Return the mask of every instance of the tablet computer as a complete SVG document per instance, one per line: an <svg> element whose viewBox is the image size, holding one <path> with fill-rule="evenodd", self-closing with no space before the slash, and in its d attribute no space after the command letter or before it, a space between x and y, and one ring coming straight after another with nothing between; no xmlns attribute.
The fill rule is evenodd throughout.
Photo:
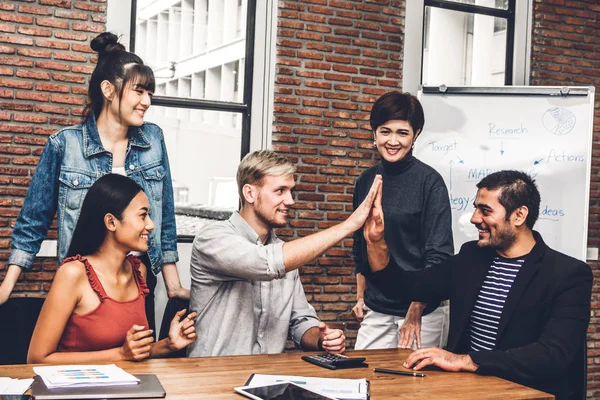
<svg viewBox="0 0 600 400"><path fill-rule="evenodd" d="M298 400L302 399L313 400L337 400L336 398L330 397L307 389L289 382L270 385L252 387L248 386L234 388L235 391L251 399L258 400Z"/></svg>

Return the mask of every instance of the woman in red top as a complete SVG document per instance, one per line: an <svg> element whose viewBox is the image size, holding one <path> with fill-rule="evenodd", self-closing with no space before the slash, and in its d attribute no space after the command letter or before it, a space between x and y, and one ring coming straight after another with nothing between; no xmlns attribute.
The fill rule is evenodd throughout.
<svg viewBox="0 0 600 400"><path fill-rule="evenodd" d="M97 180L86 195L69 250L68 257L57 271L50 290L43 306L32 337L27 358L29 363L56 363L99 362L125 360L142 360L149 357L159 357L187 346L196 339L193 313L182 319L186 310L180 310L171 322L169 337L154 344L145 313L144 300L148 290L145 283L146 268L137 257L128 255L132 251L146 252L148 248L148 234L155 228L150 216L149 201L141 187L131 179L121 175L109 174Z"/></svg>

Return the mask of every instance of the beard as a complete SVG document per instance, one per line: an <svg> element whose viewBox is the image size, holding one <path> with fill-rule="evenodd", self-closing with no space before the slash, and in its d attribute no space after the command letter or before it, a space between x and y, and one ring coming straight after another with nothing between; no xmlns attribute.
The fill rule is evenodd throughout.
<svg viewBox="0 0 600 400"><path fill-rule="evenodd" d="M255 213L258 219L267 226L271 228L281 228L287 226L287 218L284 219L283 222L277 220L276 216L277 216L278 211L275 211L275 214L272 216L267 215L262 209L262 203L260 194L258 195L256 204Z"/></svg>
<svg viewBox="0 0 600 400"><path fill-rule="evenodd" d="M287 220L283 222L277 221L277 219L272 217L267 216L267 215L260 210L256 210L256 215L260 221L271 228L278 228L285 227L287 224Z"/></svg>
<svg viewBox="0 0 600 400"><path fill-rule="evenodd" d="M490 230L490 236L487 242L482 243L478 240L477 245L480 247L490 247L496 250L505 250L512 246L516 240L516 234L507 223L502 229L497 231L495 235L492 235Z"/></svg>

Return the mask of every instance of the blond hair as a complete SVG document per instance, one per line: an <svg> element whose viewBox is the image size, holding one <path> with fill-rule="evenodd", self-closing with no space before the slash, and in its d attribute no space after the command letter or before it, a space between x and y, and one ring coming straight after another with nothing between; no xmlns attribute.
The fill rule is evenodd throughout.
<svg viewBox="0 0 600 400"><path fill-rule="evenodd" d="M267 175L276 176L295 174L296 169L295 165L285 157L281 156L270 150L260 150L249 153L245 156L238 167L237 174L237 182L240 201L244 204L243 188L245 184L257 185L261 185L263 177Z"/></svg>

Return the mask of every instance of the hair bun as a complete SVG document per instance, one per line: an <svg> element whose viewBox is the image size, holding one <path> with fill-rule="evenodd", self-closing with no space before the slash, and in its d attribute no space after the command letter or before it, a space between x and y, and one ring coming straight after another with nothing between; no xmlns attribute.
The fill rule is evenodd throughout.
<svg viewBox="0 0 600 400"><path fill-rule="evenodd" d="M114 34L109 32L105 32L95 37L91 42L91 48L97 52L100 58L111 52L125 50L125 48L122 44L118 43L118 37Z"/></svg>

